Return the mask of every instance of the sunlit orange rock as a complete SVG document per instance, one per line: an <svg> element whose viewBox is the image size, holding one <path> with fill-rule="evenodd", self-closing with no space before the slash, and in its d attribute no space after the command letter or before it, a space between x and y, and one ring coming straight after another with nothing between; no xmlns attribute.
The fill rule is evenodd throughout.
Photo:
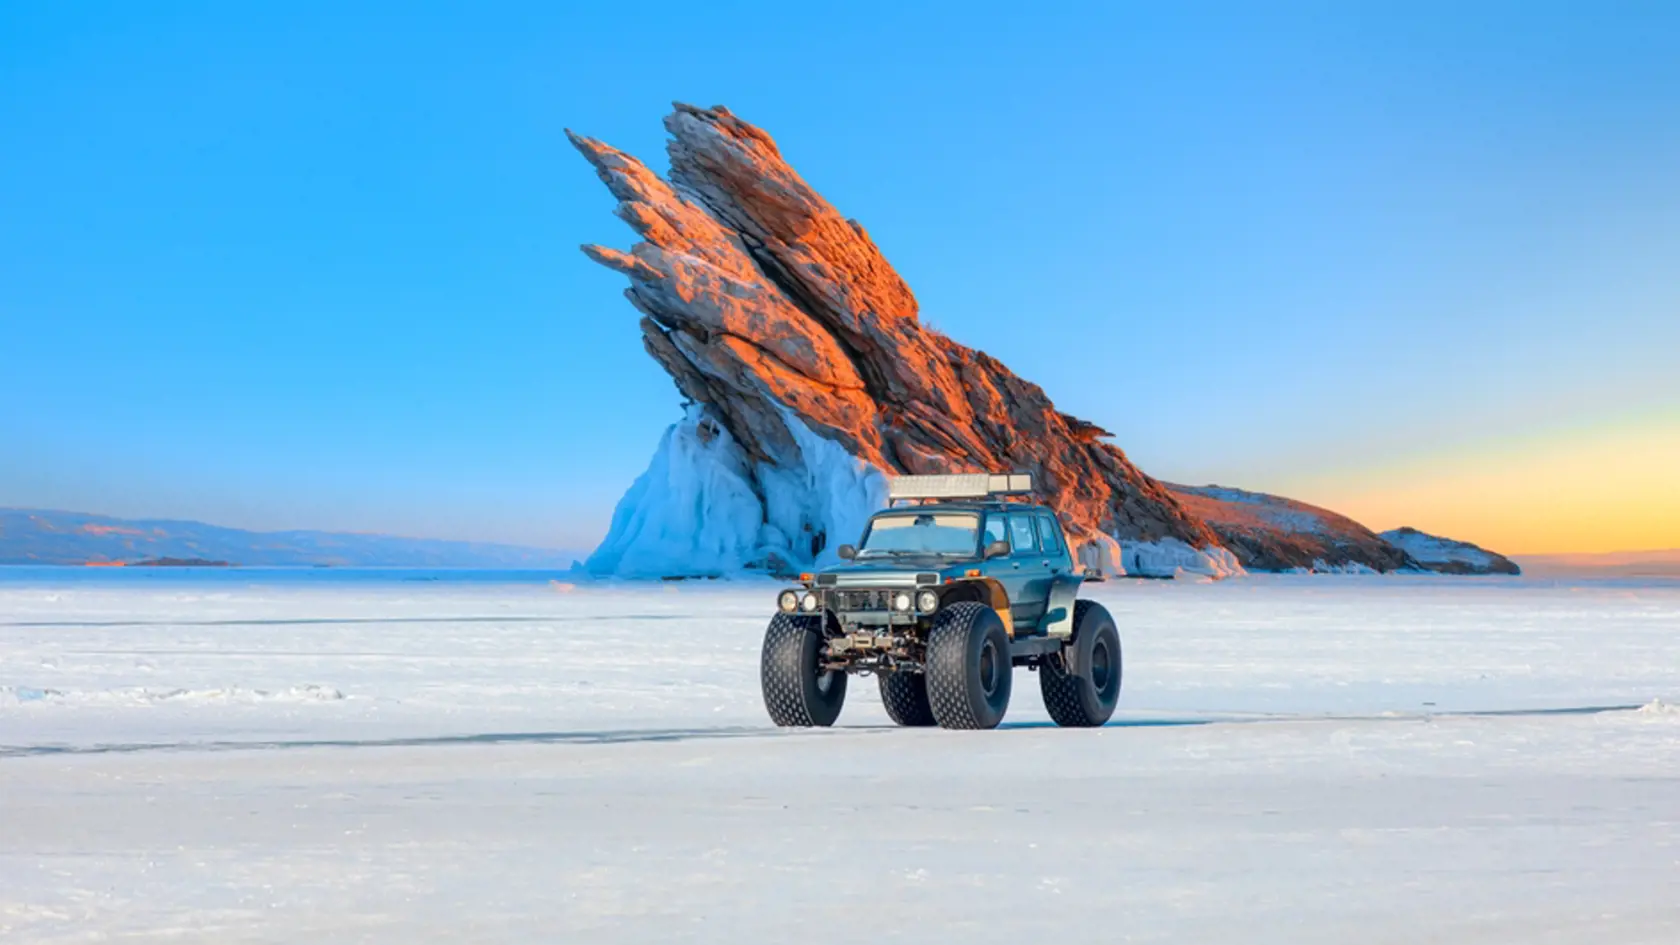
<svg viewBox="0 0 1680 945"><path fill-rule="evenodd" d="M718 106L707 109L678 104L665 121L670 172L663 178L635 158L592 138L567 133L618 201L616 212L642 238L628 252L590 244L584 253L630 279L626 297L640 311L644 345L707 419L692 430L700 448L726 433L756 468L797 469L803 454L793 421L885 474L1030 470L1091 566L1161 575L1185 569L1218 575L1242 570L1477 570L1485 551L1448 540L1397 532L1380 535L1342 515L1286 498L1233 489L1166 485L1137 470L1101 427L1058 411L1041 388L1013 374L1003 364L920 323L915 296L858 222L844 217L789 166L768 134ZM824 535L822 524L807 520L797 529L787 522L785 553L804 561L854 535ZM1407 549L1445 556L1443 565L1419 561ZM769 559L748 566L778 567Z"/></svg>
<svg viewBox="0 0 1680 945"><path fill-rule="evenodd" d="M1197 548L1217 547L1216 535L1161 484L1136 468L1100 427L1058 412L1041 388L1011 373L1001 362L920 324L915 296L857 221L844 218L787 164L769 135L719 107L705 109L679 104L666 119L670 173L663 179L635 158L592 138L568 134L619 202L616 212L642 239L627 252L599 246L583 247L589 257L628 276L627 298L641 313L645 346L689 400L704 404L754 459L785 465L800 451L784 420L783 407L815 432L889 474L1029 470L1077 542L1090 546L1087 557L1112 553L1115 539L1148 543L1171 538Z"/></svg>

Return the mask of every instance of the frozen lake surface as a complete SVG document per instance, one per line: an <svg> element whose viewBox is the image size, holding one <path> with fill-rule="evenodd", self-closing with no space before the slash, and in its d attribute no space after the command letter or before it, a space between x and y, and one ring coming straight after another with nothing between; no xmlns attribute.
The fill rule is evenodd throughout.
<svg viewBox="0 0 1680 945"><path fill-rule="evenodd" d="M1126 681L1115 723L1095 731L1050 728L1031 676L1021 671L1007 722L991 734L894 729L868 681L856 680L836 730L770 729L758 696L757 654L774 584L571 586L544 578L231 573L97 576L41 570L0 575L0 940L10 942L156 941L1020 942L1680 942L1680 670L1680 583L1441 578L1255 577L1218 583L1116 582L1089 589L1115 613L1126 648Z"/></svg>

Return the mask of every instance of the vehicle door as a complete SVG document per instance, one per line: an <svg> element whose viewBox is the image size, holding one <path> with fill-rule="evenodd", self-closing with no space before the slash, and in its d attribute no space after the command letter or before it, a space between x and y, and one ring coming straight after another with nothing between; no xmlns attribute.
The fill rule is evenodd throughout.
<svg viewBox="0 0 1680 945"><path fill-rule="evenodd" d="M1010 591L1013 616L1018 635L1033 632L1044 613L1052 575L1044 550L1039 540L1036 514L1033 510L1009 511L1008 520L1012 554L1009 560L1014 589Z"/></svg>
<svg viewBox="0 0 1680 945"><path fill-rule="evenodd" d="M1047 511L1036 512L1040 544L1044 557L1044 564L1052 575L1073 573L1073 562L1061 528L1054 515Z"/></svg>
<svg viewBox="0 0 1680 945"><path fill-rule="evenodd" d="M1020 586L1021 571L1013 567L1013 554L998 558L988 558L979 564L979 571L1004 586L1003 591L1014 601ZM982 554L995 541L1010 542L1010 516L1000 512L986 513L986 522L979 546Z"/></svg>
<svg viewBox="0 0 1680 945"><path fill-rule="evenodd" d="M1071 615L1078 586L1078 579L1071 553L1063 532L1055 516L1047 510L1039 510L1035 516L1042 555L1045 607L1040 616L1040 628L1048 632L1071 632ZM1051 611L1060 610L1060 616L1053 616Z"/></svg>
<svg viewBox="0 0 1680 945"><path fill-rule="evenodd" d="M1001 557L988 559L982 562L982 572L988 577L995 580L1001 585L1011 603L1010 618L1012 622L1014 611L1013 602L1023 594L1025 575L1016 565L1013 552ZM994 542L1001 541L1012 545L1008 514L1003 512L991 512L985 516L982 551Z"/></svg>

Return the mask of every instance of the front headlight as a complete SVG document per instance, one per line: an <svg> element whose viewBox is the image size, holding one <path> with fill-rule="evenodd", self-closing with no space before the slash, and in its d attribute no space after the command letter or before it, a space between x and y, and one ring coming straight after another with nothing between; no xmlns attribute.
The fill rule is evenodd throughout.
<svg viewBox="0 0 1680 945"><path fill-rule="evenodd" d="M895 593L892 599L892 604L894 609L900 611L907 611L910 609L912 600L910 593L905 591Z"/></svg>
<svg viewBox="0 0 1680 945"><path fill-rule="evenodd" d="M793 590L785 590L778 595L778 609L784 613L793 613L798 609L799 603L799 594Z"/></svg>
<svg viewBox="0 0 1680 945"><path fill-rule="evenodd" d="M918 611L925 613L931 613L937 609L939 602L938 594L930 589L924 589L919 592L916 599Z"/></svg>
<svg viewBox="0 0 1680 945"><path fill-rule="evenodd" d="M815 612L818 608L819 601L816 595L812 593L806 593L800 600L799 605L801 610L807 613Z"/></svg>

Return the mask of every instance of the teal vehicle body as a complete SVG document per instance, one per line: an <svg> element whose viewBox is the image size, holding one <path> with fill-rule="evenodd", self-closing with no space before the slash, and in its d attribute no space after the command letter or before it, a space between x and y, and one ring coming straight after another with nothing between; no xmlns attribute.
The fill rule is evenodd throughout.
<svg viewBox="0 0 1680 945"><path fill-rule="evenodd" d="M918 608L914 591L934 589L940 606L959 600L978 600L998 610L1012 639L1067 634L1072 602L1084 575L1077 569L1062 527L1053 512L1043 505L1006 501L966 501L889 508L873 516L857 547L842 546L843 562L802 577L798 600L812 594L817 602L805 612L822 614L840 629L914 623L939 610ZM877 538L888 531L912 534L920 527L941 533L936 539L878 542ZM912 592L910 608L894 608L894 594L904 588Z"/></svg>
<svg viewBox="0 0 1680 945"><path fill-rule="evenodd" d="M1061 726L1084 727L1103 724L1113 712L1120 688L1120 643L1111 617L1098 603L1076 599L1083 579L1058 518L1047 506L1015 498L1032 490L1025 474L906 477L894 481L894 499L907 500L872 516L857 546L840 546L841 563L800 576L800 585L781 591L765 640L760 670L766 708L777 725L831 725L840 714L849 674L876 674L884 709L897 724L969 728L995 728L1008 708L1015 666L1038 672L1048 714Z"/></svg>

